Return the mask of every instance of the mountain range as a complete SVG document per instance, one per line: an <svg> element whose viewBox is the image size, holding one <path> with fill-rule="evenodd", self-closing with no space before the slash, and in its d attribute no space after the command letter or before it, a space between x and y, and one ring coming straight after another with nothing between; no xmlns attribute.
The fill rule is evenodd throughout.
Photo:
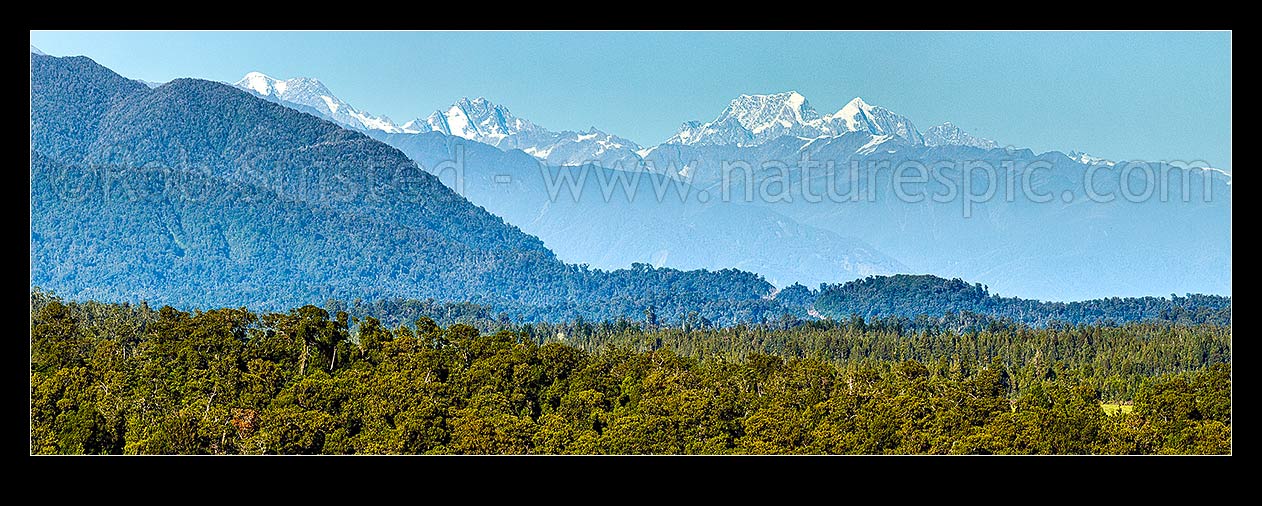
<svg viewBox="0 0 1262 506"><path fill-rule="evenodd" d="M484 98L458 100L455 105L392 130L350 125L401 150L424 167L435 168L466 154L461 194L540 238L564 260L612 269L635 262L678 268L740 267L761 274L777 286L845 281L872 274L931 273L981 281L1006 292L1054 300L1075 300L1114 295L1147 295L1186 291L1230 293L1230 174L1155 163L1144 165L1194 191L1207 187L1215 199L1090 202L1085 182L1116 190L1142 176L1142 170L1125 172L1114 162L1075 151L1036 153L972 135L949 121L920 132L909 118L856 98L830 114L819 114L803 95L792 92L737 96L712 121L688 121L667 141L647 148L598 130L558 134L513 114ZM955 190L952 201L906 201L897 195L892 168L910 162L951 166L922 185L926 193L952 190L941 181L951 179ZM655 199L638 173L666 175L688 197L672 204ZM634 181L628 200L652 201L629 206L613 203L594 187L606 181ZM968 202L969 213L964 212L964 188L984 194L987 187L1022 189L1011 201ZM586 175L575 198L557 199L548 191L557 174ZM852 180L866 202L813 202L811 196L848 186ZM747 195L783 186L788 198L719 199L715 196ZM723 165L745 161L752 170L736 172L738 180L725 180ZM996 170L962 173L965 162L985 162ZM767 162L779 162L785 170L765 170ZM804 159L819 165L813 171L803 167ZM485 144L505 155L481 149ZM1099 165L1118 170L1093 171Z"/></svg>
<svg viewBox="0 0 1262 506"><path fill-rule="evenodd" d="M767 95L741 95L731 101L715 120L704 123L693 121L684 123L677 134L664 143L687 145L702 144L735 145L739 147L755 146L786 136L805 138L835 137L850 132L865 132L878 136L894 136L912 143L923 143L924 139L909 120L882 107L870 105L857 96L836 112L821 116L800 93L792 91Z"/></svg>
<svg viewBox="0 0 1262 506"><path fill-rule="evenodd" d="M805 315L810 304L786 305L778 295L795 283L835 283L881 274L925 272L983 282L1005 293L1055 300L1179 292L1230 293L1231 174L1149 163L1165 180L1214 194L1215 198L1090 201L1087 190L1113 192L1145 182L1143 170L1076 151L1040 153L1004 147L947 123L921 132L905 117L856 99L832 114L821 115L798 93L738 96L712 122L690 122L667 142L646 148L599 130L553 132L483 98L458 100L452 106L400 125L340 100L315 78L279 80L251 72L234 87L187 78L161 84L125 79L86 58L53 58L32 50L32 259L32 283L73 296L220 305L238 300L273 307L337 298L400 296L484 302L525 315L636 316L652 305L663 315L701 314L715 321L746 321L787 312ZM891 167L949 161L947 170L921 184L926 194L948 189L1025 188L1033 193L977 201L903 198ZM812 200L830 190L861 192L861 200ZM960 169L962 161L1005 168L990 175ZM725 178L723 164L748 163L737 179ZM213 198L183 199L211 188L224 192ZM783 188L778 198L739 198ZM94 192L64 185L82 178ZM446 170L460 160L459 178Z"/></svg>
<svg viewBox="0 0 1262 506"><path fill-rule="evenodd" d="M754 321L783 314L771 285L757 275L731 269L682 271L639 264L608 272L562 262L537 239L461 197L395 149L355 131L216 82L180 78L154 88L123 77L85 57L58 58L31 53L31 283L70 298L175 304L185 308L239 306L274 309L328 301L395 297L479 302L522 319L641 317L650 307L666 322L695 314L715 322Z"/></svg>
<svg viewBox="0 0 1262 506"><path fill-rule="evenodd" d="M363 113L333 95L314 78L278 80L253 71L235 84L238 88L355 129L401 150L423 167L439 167L459 157L464 163L461 183L449 182L460 194L540 239L563 260L611 270L638 263L683 269L739 268L760 274L778 287L797 282L815 284L902 271L906 267L859 239L803 224L769 209L698 201L698 193L678 178L667 183L635 169L641 163L635 143L591 128L588 133L554 132L513 115L507 108L482 98L459 100L449 108L397 127L386 118ZM577 172L583 178L572 198L550 199L549 184L540 171ZM652 186L679 185L690 198L649 199ZM625 183L634 190L606 200L604 188Z"/></svg>
<svg viewBox="0 0 1262 506"><path fill-rule="evenodd" d="M554 165L573 165L590 162L612 165L620 161L633 161L637 159L635 153L640 147L632 141L605 133L593 127L584 132L568 131L554 132L513 115L507 108L483 98L461 98L448 107L398 125L386 117L360 111L333 95L318 79L303 77L279 80L258 72L250 72L233 85L263 97L300 107L344 126L359 130L389 133L417 133L434 132L479 142L503 149L519 149L547 163Z"/></svg>
<svg viewBox="0 0 1262 506"><path fill-rule="evenodd" d="M391 133L417 133L436 132L486 144L502 149L519 149L544 162L553 165L577 165L593 163L612 168L634 168L649 149L628 139L604 132L593 126L586 131L552 131L512 114L508 108L482 97L458 99L450 106L398 125L387 117L359 111L335 96L316 78L302 77L280 80L256 71L248 73L233 85L266 98L270 97L295 106L308 108L333 121L353 129ZM730 144L742 147L755 146L786 136L814 139L839 136L851 132L866 132L876 136L897 137L911 143L933 146L962 145L987 148L998 147L996 142L970 135L951 123L931 127L924 136L909 119L880 106L872 106L858 96L832 114L820 115L801 94L792 91L763 95L742 94L731 101L718 117L708 122L690 121L683 123L677 133L661 144Z"/></svg>

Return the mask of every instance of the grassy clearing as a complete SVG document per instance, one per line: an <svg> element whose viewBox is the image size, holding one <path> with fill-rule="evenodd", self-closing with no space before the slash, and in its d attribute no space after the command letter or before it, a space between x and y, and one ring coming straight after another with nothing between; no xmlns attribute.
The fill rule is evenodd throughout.
<svg viewBox="0 0 1262 506"><path fill-rule="evenodd" d="M1120 403L1102 403L1102 407L1107 415L1113 415L1119 413L1128 413L1132 412L1134 408L1133 404L1127 403L1126 404Z"/></svg>

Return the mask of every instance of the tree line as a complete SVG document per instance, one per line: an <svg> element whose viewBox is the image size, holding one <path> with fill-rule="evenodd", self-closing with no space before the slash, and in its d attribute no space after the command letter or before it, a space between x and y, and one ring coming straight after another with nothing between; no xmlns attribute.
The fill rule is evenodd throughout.
<svg viewBox="0 0 1262 506"><path fill-rule="evenodd" d="M187 312L168 307L66 301L37 291L32 297L31 444L33 453L292 454L327 453L529 453L638 454L642 453L1075 454L1230 453L1230 330L1211 325L1150 324L901 335L855 322L784 329L736 327L724 329L630 326L599 345L574 328L535 326L486 333L464 323L441 327L428 317L390 328L374 317L358 318L312 306L259 314L240 308ZM1094 379L1099 366L1129 385L1133 411L1109 415L1101 407L1106 395ZM847 343L842 355L814 354L828 343ZM1133 355L1127 365L1114 367L1110 361ZM1203 354L1225 344L1216 359Z"/></svg>
<svg viewBox="0 0 1262 506"><path fill-rule="evenodd" d="M958 278L948 279L935 276L898 274L890 276L873 276L837 284L823 284L817 292L800 285L791 286L782 291L795 300L811 300L815 309L823 316L841 318L850 316L915 318L920 315L939 315L966 312L1038 326L1058 324L1116 324L1134 321L1161 320L1187 324L1206 323L1231 325L1231 298L1227 296L1196 294L1166 297L1113 297L1071 302L1051 302L1015 297L1003 297L979 283L970 284Z"/></svg>

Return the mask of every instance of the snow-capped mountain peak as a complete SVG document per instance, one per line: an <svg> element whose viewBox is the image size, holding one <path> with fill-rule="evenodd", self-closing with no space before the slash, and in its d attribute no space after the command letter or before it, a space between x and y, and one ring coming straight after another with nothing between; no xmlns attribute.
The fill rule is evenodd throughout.
<svg viewBox="0 0 1262 506"><path fill-rule="evenodd" d="M738 146L753 146L787 135L805 138L829 137L856 131L865 131L875 135L892 135L917 144L923 143L923 139L910 120L877 106L871 106L857 96L834 114L821 116L803 95L794 90L770 95L755 95L743 94L734 99L715 120L706 123L687 122L682 125L679 132L665 143L670 144L734 144Z"/></svg>
<svg viewBox="0 0 1262 506"><path fill-rule="evenodd" d="M877 136L884 135L896 136L914 144L923 144L925 139L910 120L883 107L870 105L860 97L856 97L835 113L824 118L824 122L836 135L844 132L865 131Z"/></svg>
<svg viewBox="0 0 1262 506"><path fill-rule="evenodd" d="M775 120L785 116L790 116L801 123L818 116L806 101L805 97L795 91L764 95L756 95L742 94L731 101L725 114L735 117L744 126L753 129L766 125L768 120Z"/></svg>
<svg viewBox="0 0 1262 506"><path fill-rule="evenodd" d="M677 134L665 143L672 144L734 144L740 146L752 146L786 135L815 137L821 134L821 119L818 113L801 94L795 91L771 94L742 94L731 100L728 105L715 120L705 123L694 121L684 123Z"/></svg>
<svg viewBox="0 0 1262 506"><path fill-rule="evenodd" d="M868 104L860 97L855 97L838 111L829 117L831 121L840 121L846 131L858 131L866 128L866 123L865 118L871 115L872 107Z"/></svg>
<svg viewBox="0 0 1262 506"><path fill-rule="evenodd" d="M811 126L818 122L819 116L802 95L794 91L765 95L755 95L743 94L732 100L716 122L733 121L757 137L766 132L781 135L785 134L784 130L792 130L796 127Z"/></svg>
<svg viewBox="0 0 1262 506"><path fill-rule="evenodd" d="M234 84L238 87L249 90L263 96L269 96L283 100L299 103L320 109L319 104L323 104L329 112L334 113L338 110L349 106L336 97L318 79L305 77L298 77L285 80L276 79L259 72L251 72Z"/></svg>
<svg viewBox="0 0 1262 506"><path fill-rule="evenodd" d="M237 87L252 92L258 95L311 108L333 121L358 130L380 130L391 133L403 131L387 117L374 115L358 110L332 94L325 85L315 78L301 77L284 80L274 78L260 72L255 71L248 73L240 80L233 84Z"/></svg>
<svg viewBox="0 0 1262 506"><path fill-rule="evenodd" d="M1067 156L1071 159L1079 163L1086 165L1100 165L1113 166L1117 162L1094 156L1084 152L1075 151L1071 151Z"/></svg>
<svg viewBox="0 0 1262 506"><path fill-rule="evenodd" d="M259 95L272 96L274 92L278 93L283 92L284 84L281 84L281 90L276 90L276 83L284 83L260 72L253 71L246 74L242 79L235 83L235 86L253 91Z"/></svg>
<svg viewBox="0 0 1262 506"><path fill-rule="evenodd" d="M424 118L417 118L402 125L401 130L406 133L438 132L491 145L505 150L518 149L538 159L554 165L576 165L595 162L606 166L617 164L632 166L639 160L637 152L640 148L636 143L601 131L593 126L585 132L567 131L555 132L513 115L508 108L482 97L472 98L462 97L446 108L438 110Z"/></svg>
<svg viewBox="0 0 1262 506"><path fill-rule="evenodd" d="M298 77L286 80L276 79L260 72L249 72L234 85L240 88L247 89L263 96L271 96L294 102L294 99L306 97L326 97L342 104L317 78Z"/></svg>
<svg viewBox="0 0 1262 506"><path fill-rule="evenodd" d="M424 119L418 118L406 123L401 127L402 131L409 133L420 133L433 131L499 146L508 136L539 130L539 127L528 121L515 117L506 107L494 103L483 97L474 98L462 97L446 109L436 111Z"/></svg>
<svg viewBox="0 0 1262 506"><path fill-rule="evenodd" d="M870 112L874 106L870 105L860 97L856 96L842 108L839 112L848 111L857 111Z"/></svg>
<svg viewBox="0 0 1262 506"><path fill-rule="evenodd" d="M974 136L964 131L949 121L945 123L931 127L924 133L924 141L927 146L941 146L954 145L969 146L984 149L994 149L1000 147L998 143L992 140Z"/></svg>

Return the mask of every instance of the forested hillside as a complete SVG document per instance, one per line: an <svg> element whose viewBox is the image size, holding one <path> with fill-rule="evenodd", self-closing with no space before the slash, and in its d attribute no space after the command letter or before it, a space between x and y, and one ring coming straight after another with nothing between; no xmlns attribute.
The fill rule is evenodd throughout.
<svg viewBox="0 0 1262 506"><path fill-rule="evenodd" d="M1048 302L991 294L988 288L979 283L969 284L959 279L946 279L929 275L895 275L891 276L873 276L841 284L821 286L813 306L821 315L838 319L856 315L863 317L895 317L914 319L923 315L934 316L957 314L966 312L1035 325L1059 323L1078 324L1113 324L1132 321L1159 320L1183 323L1212 323L1229 326L1231 319L1231 297L1193 294L1182 297L1172 294L1170 298L1154 297L1117 297L1075 302Z"/></svg>
<svg viewBox="0 0 1262 506"><path fill-rule="evenodd" d="M323 120L255 97L229 85L181 78L151 90L83 58L57 58L32 54L32 178L31 283L68 297L137 302L144 300L187 307L246 306L267 310L337 299L398 297L486 303L533 319L639 316L651 305L673 316L697 310L712 320L728 322L780 314L775 304L762 300L773 288L757 275L734 270L684 271L637 266L610 272L561 263L541 242L460 197L393 148Z"/></svg>
<svg viewBox="0 0 1262 506"><path fill-rule="evenodd" d="M276 314L226 308L192 313L144 305L68 303L37 292L32 297L32 453L296 454L390 453L647 453L1076 454L1229 453L1231 449L1230 330L1218 326L1138 325L1034 331L1020 328L961 335L950 332L909 336L857 326L783 331L739 328L718 332L625 328L622 341L584 350L534 328L485 334L460 323L443 329L426 317L397 329L308 306ZM771 342L784 343L778 355L754 351L738 357L713 352ZM1101 401L1126 401L1129 409L1107 415ZM1109 388L1133 384L1128 392ZM824 341L842 346L819 349Z"/></svg>

